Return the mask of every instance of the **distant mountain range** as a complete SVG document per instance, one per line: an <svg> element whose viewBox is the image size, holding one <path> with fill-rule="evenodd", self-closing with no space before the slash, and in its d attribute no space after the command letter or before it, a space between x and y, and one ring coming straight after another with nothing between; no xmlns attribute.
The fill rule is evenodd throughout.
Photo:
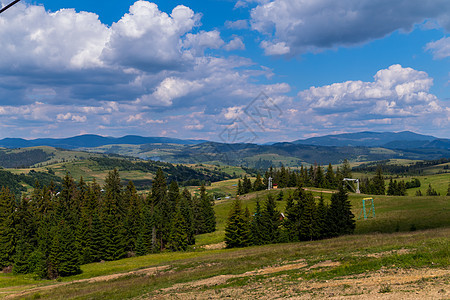
<svg viewBox="0 0 450 300"><path fill-rule="evenodd" d="M359 147L381 147L391 149L412 149L421 148L444 149L450 149L450 139L441 139L428 135L423 135L408 131L398 132L399 133L389 132L367 132L349 133L334 135L328 135L320 137L315 137L291 142L295 144L344 147L348 146Z"/></svg>
<svg viewBox="0 0 450 300"><path fill-rule="evenodd" d="M0 140L0 147L11 148L17 148L41 146L48 146L69 149L87 148L98 147L108 145L116 145L127 144L131 145L154 144L158 143L169 144L191 145L206 142L206 140L198 140L186 139L186 140L174 138L162 137L145 137L133 135L129 135L119 138L109 137L105 137L97 135L88 134L73 137L57 139L55 138L42 138L29 140L18 138L7 138Z"/></svg>
<svg viewBox="0 0 450 300"><path fill-rule="evenodd" d="M106 137L95 135L84 135L61 139L38 139L30 140L11 138L0 140L0 147L11 148L23 148L39 146L45 146L107 154L122 155L174 163L210 163L252 167L260 169L283 165L291 167L298 166L303 163L311 164L316 163L324 164L341 162L346 158L353 161L376 161L390 159L411 159L416 160L450 158L450 140L405 131L397 133L389 132L364 132L324 136L295 141L260 145L256 144L229 144L206 141L158 137L126 136L120 138ZM3 150L7 156L4 160L8 163L15 158L7 153L11 150Z"/></svg>
<svg viewBox="0 0 450 300"><path fill-rule="evenodd" d="M324 136L298 140L291 142L291 144L300 145L326 146L343 147L381 147L391 149L415 149L419 148L442 149L450 149L450 139L442 139L427 135L423 135L408 131L398 132L367 132L349 133ZM165 137L145 137L134 135L129 135L118 138L88 134L73 137L57 139L58 138L42 138L29 140L18 138L7 138L0 140L0 147L12 148L16 148L40 146L50 146L68 149L91 148L109 145L121 145L166 144L189 145L194 145L209 142L205 140L181 139ZM276 145L281 143L267 143L262 146Z"/></svg>

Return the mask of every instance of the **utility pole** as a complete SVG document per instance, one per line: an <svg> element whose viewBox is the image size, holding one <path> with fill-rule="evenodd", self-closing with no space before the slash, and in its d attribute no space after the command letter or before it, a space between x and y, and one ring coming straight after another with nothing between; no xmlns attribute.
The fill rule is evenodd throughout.
<svg viewBox="0 0 450 300"><path fill-rule="evenodd" d="M21 0L16 0L12 2L11 3L0 9L0 13L2 13L14 5L20 1Z"/></svg>

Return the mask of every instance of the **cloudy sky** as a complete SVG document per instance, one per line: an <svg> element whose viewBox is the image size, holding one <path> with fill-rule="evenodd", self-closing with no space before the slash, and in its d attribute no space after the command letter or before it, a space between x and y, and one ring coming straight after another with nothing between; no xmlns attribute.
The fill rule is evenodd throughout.
<svg viewBox="0 0 450 300"><path fill-rule="evenodd" d="M261 143L271 141L287 141L319 135L363 131L412 131L450 139L450 0L394 0L267 0L153 1L23 0L0 16L0 138L11 137L33 138L44 137L65 137L88 133L110 136L136 135L204 139L219 141L251 141ZM4 6L10 0L0 0Z"/></svg>

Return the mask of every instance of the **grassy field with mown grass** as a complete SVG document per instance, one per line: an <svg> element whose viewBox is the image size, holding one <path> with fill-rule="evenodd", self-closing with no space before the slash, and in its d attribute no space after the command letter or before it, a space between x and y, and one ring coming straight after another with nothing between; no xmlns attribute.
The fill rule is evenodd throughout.
<svg viewBox="0 0 450 300"><path fill-rule="evenodd" d="M91 264L82 266L83 274L65 278L61 282L51 281L20 282L20 277L9 275L0 276L1 287L0 292L4 295L40 285L55 285L50 288L35 291L20 297L31 299L41 298L58 299L123 299L142 296L151 297L155 295L173 295L168 291L160 291L173 285L191 282L222 275L237 275L210 289L220 289L236 286L242 286L260 281L282 278L283 285L291 285L298 284L299 280L327 280L351 275L366 274L382 269L419 268L433 268L446 269L450 264L450 227L424 231L404 232L389 234L371 234L344 236L337 238L319 241L269 245L239 249L230 249L177 253L162 253L110 262ZM110 281L84 282L75 282L79 279L130 271L154 266L167 266L164 270L152 275L139 274L122 276ZM294 264L300 261L306 265L295 269L288 268L263 275L245 276L245 273L270 267ZM315 264L326 261L335 263L329 268L310 268ZM5 287L8 280L14 281L16 286ZM57 286L66 282L72 282L70 285ZM187 289L196 289L188 285Z"/></svg>

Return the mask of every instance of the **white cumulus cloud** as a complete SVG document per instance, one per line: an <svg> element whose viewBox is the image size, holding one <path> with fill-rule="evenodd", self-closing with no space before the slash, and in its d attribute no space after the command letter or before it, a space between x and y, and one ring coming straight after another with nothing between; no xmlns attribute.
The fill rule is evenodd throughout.
<svg viewBox="0 0 450 300"><path fill-rule="evenodd" d="M437 97L429 92L433 82L426 72L415 70L411 68L404 68L399 65L393 65L386 69L381 70L376 73L373 82L354 81L350 81L319 87L311 87L310 89L300 92L299 96L308 107L320 114L330 114L342 112L348 113L353 112L362 116L372 115L378 118L385 116L399 117L402 116L416 116L427 113L438 112L441 108Z"/></svg>
<svg viewBox="0 0 450 300"><path fill-rule="evenodd" d="M397 30L410 31L415 24L419 24L428 19L434 19L443 27L450 31L448 12L450 8L450 2L446 0L423 1L419 0L400 1L366 0L355 1L351 0L276 0L272 1L263 1L251 10L251 25L253 29L267 36L266 43L261 45L269 55L278 55L282 53L296 54L311 51L315 52L335 47L356 45L383 37Z"/></svg>

